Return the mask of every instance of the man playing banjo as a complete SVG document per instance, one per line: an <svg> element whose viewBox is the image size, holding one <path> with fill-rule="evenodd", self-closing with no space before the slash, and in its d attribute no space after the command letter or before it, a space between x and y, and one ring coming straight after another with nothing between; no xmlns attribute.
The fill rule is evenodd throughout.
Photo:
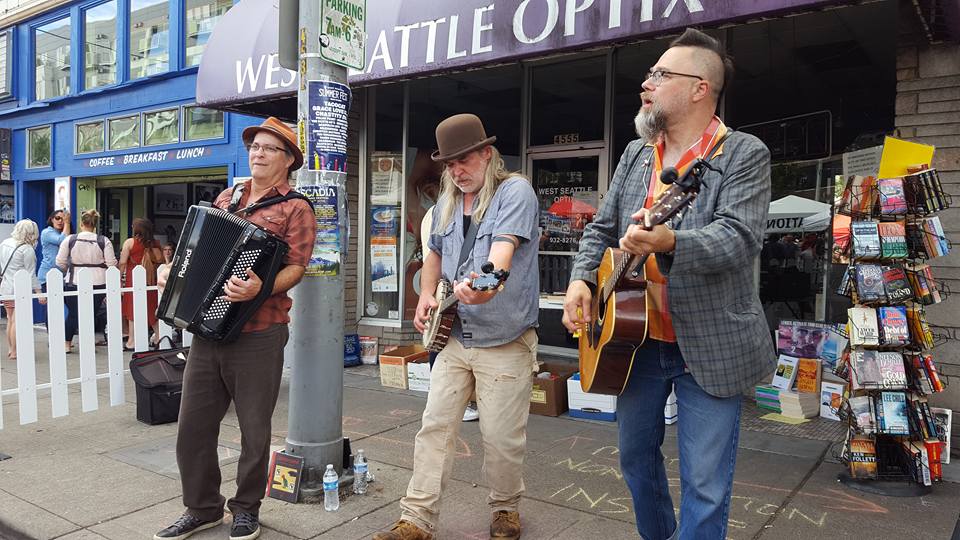
<svg viewBox="0 0 960 540"><path fill-rule="evenodd" d="M424 332L432 310L439 305L434 295L441 277L452 283L459 303L450 338L436 360L431 377L431 386L419 433L415 438L414 470L405 496L401 501L401 518L390 531L376 535L375 540L414 540L432 539L438 522L440 496L453 467L457 437L464 409L475 389L484 448L484 482L491 487L488 502L492 515L490 538L517 539L520 535L519 502L525 486L522 478L532 373L536 368L539 280L537 264L539 230L538 200L527 178L506 171L499 151L491 145L497 138L488 137L478 116L460 113L441 122L436 129L438 150L431 158L444 163L441 194L433 215L433 227L421 276L421 293L415 319L416 330ZM469 286L488 260L497 270L509 270L512 278L490 291L476 291Z"/></svg>

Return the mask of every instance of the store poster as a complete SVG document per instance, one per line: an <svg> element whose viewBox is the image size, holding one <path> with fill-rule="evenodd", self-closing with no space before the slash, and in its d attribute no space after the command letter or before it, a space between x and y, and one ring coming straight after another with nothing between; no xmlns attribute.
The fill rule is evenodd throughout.
<svg viewBox="0 0 960 540"><path fill-rule="evenodd" d="M372 205L389 205L398 204L400 200L402 180L402 155L398 153L374 153L371 157L371 185L370 200Z"/></svg>
<svg viewBox="0 0 960 540"><path fill-rule="evenodd" d="M371 207L370 234L370 260L371 286L372 292L397 292L399 284L398 267L397 263L400 214L399 206L391 205L377 205Z"/></svg>
<svg viewBox="0 0 960 540"><path fill-rule="evenodd" d="M305 272L306 276L336 276L340 273L341 261L341 248L338 211L338 187L330 185L312 185L310 186L298 186L298 191L310 199L313 204L317 227L317 231L312 254Z"/></svg>
<svg viewBox="0 0 960 540"><path fill-rule="evenodd" d="M348 118L351 100L351 92L349 87L343 84L327 81L308 81L307 151L305 159L308 170L346 172L347 152Z"/></svg>
<svg viewBox="0 0 960 540"><path fill-rule="evenodd" d="M71 207L71 177L67 176L65 177L56 177L54 181L54 207L58 210L65 210L70 211Z"/></svg>

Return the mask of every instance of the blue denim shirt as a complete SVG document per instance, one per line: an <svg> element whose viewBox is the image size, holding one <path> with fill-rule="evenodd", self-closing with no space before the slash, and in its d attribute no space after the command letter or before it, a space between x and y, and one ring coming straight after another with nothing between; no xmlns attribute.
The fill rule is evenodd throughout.
<svg viewBox="0 0 960 540"><path fill-rule="evenodd" d="M488 260L493 238L498 235L515 235L521 242L512 257L510 275L503 288L488 303L477 305L458 304L458 322L452 330L452 336L457 338L465 348L498 346L513 341L529 328L538 326L539 302L538 242L539 238L538 201L530 182L520 177L510 177L500 185L479 225L476 241L472 253L460 268L456 268L464 238L462 197L458 204L454 219L442 230L432 230L428 247L441 255L442 276L450 282L460 281L471 272L481 273L480 267ZM433 223L438 226L440 222L439 203L434 209Z"/></svg>
<svg viewBox="0 0 960 540"><path fill-rule="evenodd" d="M60 245L64 239L65 235L50 225L41 232L40 239L42 259L38 268L38 277L41 284L45 284L47 272L56 265L56 258Z"/></svg>

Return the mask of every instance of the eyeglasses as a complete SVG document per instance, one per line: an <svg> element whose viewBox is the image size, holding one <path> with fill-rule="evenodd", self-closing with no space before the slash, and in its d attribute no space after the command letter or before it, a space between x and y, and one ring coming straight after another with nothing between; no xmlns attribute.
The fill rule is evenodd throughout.
<svg viewBox="0 0 960 540"><path fill-rule="evenodd" d="M53 217L53 220L58 221L62 221L62 216L58 215Z"/></svg>
<svg viewBox="0 0 960 540"><path fill-rule="evenodd" d="M262 145L258 143L254 143L249 145L245 145L249 153L257 153L262 150L265 154L270 155L275 155L280 152L288 153L288 150L284 148L272 145Z"/></svg>
<svg viewBox="0 0 960 540"><path fill-rule="evenodd" d="M675 72L662 68L660 69L654 69L647 72L645 80L650 80L655 87L661 85L664 79L676 76L694 78L701 81L706 80L702 77L697 75Z"/></svg>

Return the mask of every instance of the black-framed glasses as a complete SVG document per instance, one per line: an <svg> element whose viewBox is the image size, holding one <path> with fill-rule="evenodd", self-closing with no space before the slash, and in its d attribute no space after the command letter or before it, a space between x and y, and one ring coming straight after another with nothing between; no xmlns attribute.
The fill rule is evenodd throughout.
<svg viewBox="0 0 960 540"><path fill-rule="evenodd" d="M279 152L289 152L286 148L266 144L262 145L258 143L254 143L245 146L249 153L257 153L262 150L265 154L271 155L275 155Z"/></svg>
<svg viewBox="0 0 960 540"><path fill-rule="evenodd" d="M61 215L55 215L52 220L61 221L63 220L63 216Z"/></svg>
<svg viewBox="0 0 960 540"><path fill-rule="evenodd" d="M650 80L654 86L658 86L663 83L664 78L668 78L676 76L694 78L701 81L706 80L702 77L697 75L676 72L660 68L658 69L653 69L648 71L646 75L646 80Z"/></svg>

